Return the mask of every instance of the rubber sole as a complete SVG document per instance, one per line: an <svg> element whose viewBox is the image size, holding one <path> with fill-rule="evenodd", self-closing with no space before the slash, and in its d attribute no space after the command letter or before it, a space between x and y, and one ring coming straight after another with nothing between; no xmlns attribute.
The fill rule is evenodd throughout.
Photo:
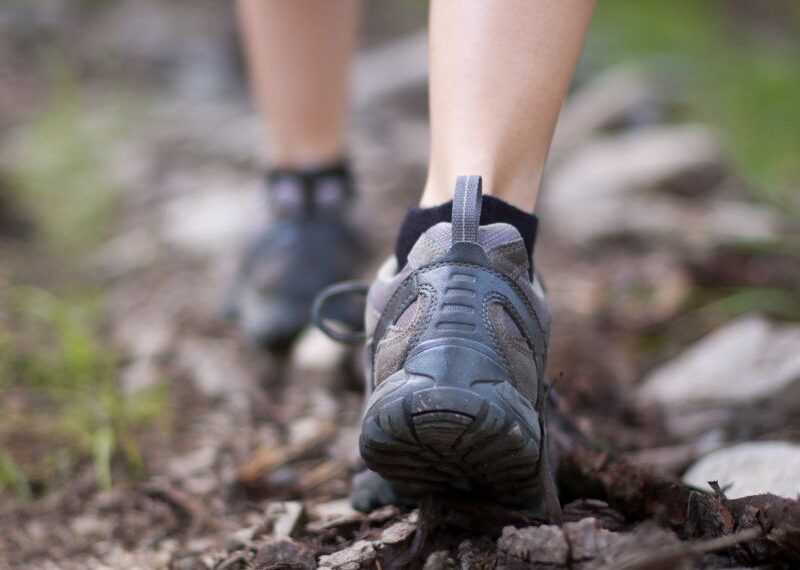
<svg viewBox="0 0 800 570"><path fill-rule="evenodd" d="M456 492L488 497L506 504L531 506L539 501L541 488L537 473L541 444L541 434L538 415L532 406L506 379L501 365L478 344L465 342L427 347L407 359L405 367L385 380L373 393L363 419L360 446L361 455L369 468L387 479L410 487L419 493L436 492Z"/></svg>

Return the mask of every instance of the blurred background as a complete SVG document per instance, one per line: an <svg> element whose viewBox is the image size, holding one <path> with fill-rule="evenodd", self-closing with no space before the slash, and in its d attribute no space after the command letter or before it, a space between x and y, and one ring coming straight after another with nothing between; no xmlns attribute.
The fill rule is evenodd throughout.
<svg viewBox="0 0 800 570"><path fill-rule="evenodd" d="M218 0L4 0L0 8L0 566L14 558L34 566L58 558L65 567L153 567L203 557L223 538L250 524L254 500L301 499L319 503L345 497L360 401L357 358L309 329L287 362L260 353L218 320L221 290L244 239L264 221L260 179L268 157L247 90L232 4ZM556 321L549 369L565 410L596 440L645 464L703 483L703 462L722 450L797 458L800 422L800 6L793 0L619 0L599 3L591 34L555 137L538 212L543 222L536 257L548 285ZM379 0L366 3L361 46L353 70L352 155L370 215L368 229L380 255L389 252L399 218L421 191L427 166L426 3ZM192 540L167 540L180 530ZM198 510L182 514L175 501Z"/></svg>

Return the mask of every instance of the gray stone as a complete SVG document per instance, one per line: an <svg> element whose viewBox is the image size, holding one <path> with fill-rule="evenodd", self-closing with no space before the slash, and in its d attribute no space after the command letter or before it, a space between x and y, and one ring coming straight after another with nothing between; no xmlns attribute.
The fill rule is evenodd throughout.
<svg viewBox="0 0 800 570"><path fill-rule="evenodd" d="M309 532L320 532L326 529L353 524L357 524L366 519L365 515L352 508L350 500L346 498L342 498L322 503L313 504L309 510L309 516L311 520L306 527Z"/></svg>
<svg viewBox="0 0 800 570"><path fill-rule="evenodd" d="M204 474L210 471L217 456L218 450L215 446L207 444L192 451L186 454L170 459L167 465L167 472L173 479L180 480L186 479L199 474Z"/></svg>
<svg viewBox="0 0 800 570"><path fill-rule="evenodd" d="M299 370L329 374L336 371L346 359L348 352L347 346L336 342L328 337L316 327L307 327L299 337L292 353L293 363Z"/></svg>
<svg viewBox="0 0 800 570"><path fill-rule="evenodd" d="M372 543L364 540L359 540L349 547L329 555L320 556L319 565L319 569L344 570L357 570L367 567L375 561L376 553Z"/></svg>
<svg viewBox="0 0 800 570"><path fill-rule="evenodd" d="M652 80L644 70L638 67L627 64L612 68L593 77L581 86L568 98L560 115L551 147L550 160L557 160L566 152L585 142L597 131L635 113L641 113L644 108L656 106L659 98Z"/></svg>
<svg viewBox="0 0 800 570"><path fill-rule="evenodd" d="M743 316L708 335L676 358L653 371L644 381L638 392L642 400L679 407L688 404L751 403L755 400L770 398L800 379L800 327L793 325L774 325L761 316Z"/></svg>
<svg viewBox="0 0 800 570"><path fill-rule="evenodd" d="M518 528L510 526L503 528L502 534L497 543L497 570L513 570L540 566L565 568L569 558L569 547L564 534L558 526L540 525L542 526Z"/></svg>
<svg viewBox="0 0 800 570"><path fill-rule="evenodd" d="M586 518L577 522L564 524L563 530L570 546L570 558L573 564L579 564L584 561L596 558L612 544L618 540L618 535L600 527L600 522L593 518Z"/></svg>
<svg viewBox="0 0 800 570"><path fill-rule="evenodd" d="M560 163L550 175L542 199L542 207L548 216L558 219L561 237L575 245L586 246L597 240L629 236L652 238L701 253L721 244L772 238L778 233L779 217L772 208L743 201L722 200L712 195L725 162L718 139L712 131L701 125L661 126L643 128L594 140ZM671 185L681 186L682 194L663 190ZM717 178L712 186L708 178Z"/></svg>
<svg viewBox="0 0 800 570"><path fill-rule="evenodd" d="M186 193L166 204L163 212L161 228L165 239L185 252L200 256L229 255L243 244L253 229L263 226L266 208L263 196L259 189L251 184L250 190L242 191L236 189L244 186L243 181L230 179L218 173L200 173L172 183ZM216 191L207 189L217 187Z"/></svg>
<svg viewBox="0 0 800 570"><path fill-rule="evenodd" d="M709 481L717 481L730 499L762 493L770 493L796 500L800 495L800 444L780 441L760 441L743 443L715 451L705 456L688 469L683 478L686 483L707 490Z"/></svg>
<svg viewBox="0 0 800 570"><path fill-rule="evenodd" d="M286 539L270 541L260 547L252 564L255 570L265 570L286 567L294 570L305 569L311 570L315 568L313 552L306 546L291 540Z"/></svg>
<svg viewBox="0 0 800 570"><path fill-rule="evenodd" d="M396 545L405 542L411 538L417 529L417 517L415 512L410 515L403 520L393 524L383 530L376 544L379 548L383 547Z"/></svg>

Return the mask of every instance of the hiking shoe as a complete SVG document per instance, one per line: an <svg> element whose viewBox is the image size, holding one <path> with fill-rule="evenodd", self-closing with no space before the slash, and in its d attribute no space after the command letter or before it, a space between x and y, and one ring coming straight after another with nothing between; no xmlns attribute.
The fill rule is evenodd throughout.
<svg viewBox="0 0 800 570"><path fill-rule="evenodd" d="M519 232L513 225L498 222L481 227L481 177L461 175L456 183L451 222L438 223L422 234L410 252L406 266L398 269L395 257L384 263L368 292L366 317L368 402L362 421L359 452L368 468L395 485L418 495L431 492L462 493L490 498L510 506L541 508L543 491L554 489L544 450L545 427L543 417L545 393L544 371L550 318L545 296ZM369 489L354 488L353 496L359 496L362 505L376 505L381 497L365 497ZM379 486L387 497L391 495L384 486Z"/></svg>
<svg viewBox="0 0 800 570"><path fill-rule="evenodd" d="M226 296L225 311L227 317L237 322L241 329L257 343L268 349L279 350L287 348L310 321L310 309L316 294L326 286L351 277L365 253L356 233L347 218L353 208L354 190L349 169L343 165L311 170L275 170L267 177L267 192L273 216L272 222L248 244L241 259L238 270ZM352 323L362 320L356 307L341 300L327 308L330 318Z"/></svg>

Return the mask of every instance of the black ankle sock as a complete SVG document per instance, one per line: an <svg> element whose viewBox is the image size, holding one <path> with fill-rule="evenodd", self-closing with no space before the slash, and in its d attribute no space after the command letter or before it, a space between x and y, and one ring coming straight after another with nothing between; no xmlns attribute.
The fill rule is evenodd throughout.
<svg viewBox="0 0 800 570"><path fill-rule="evenodd" d="M282 214L293 217L302 216L307 217L321 211L335 212L355 200L356 190L348 161L341 161L316 167L294 168L275 168L266 172L265 177L267 193L278 216Z"/></svg>
<svg viewBox="0 0 800 570"><path fill-rule="evenodd" d="M266 172L265 177L268 184L274 184L284 179L289 179L295 181L300 187L312 187L320 181L326 178L336 178L346 182L348 194L353 194L352 181L352 175L348 161L342 160L332 163L314 167L292 168L272 168Z"/></svg>
<svg viewBox="0 0 800 570"><path fill-rule="evenodd" d="M398 269L406 265L408 255L416 242L423 233L439 222L451 222L452 212L452 200L439 206L428 208L410 207L401 224L395 247L395 254L398 261ZM480 225L486 225L496 223L507 223L515 227L519 232L525 244L529 257L532 255L538 224L538 218L533 214L528 213L502 200L492 196L484 195L482 199Z"/></svg>

